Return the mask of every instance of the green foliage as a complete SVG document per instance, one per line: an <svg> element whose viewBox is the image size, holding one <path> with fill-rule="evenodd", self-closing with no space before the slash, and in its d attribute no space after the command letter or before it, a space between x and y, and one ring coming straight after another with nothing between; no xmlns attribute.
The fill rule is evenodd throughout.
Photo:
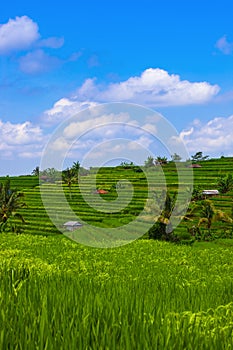
<svg viewBox="0 0 233 350"><path fill-rule="evenodd" d="M223 174L220 178L217 183L218 189L220 193L226 193L232 190L233 188L233 178L231 173L228 174L224 175Z"/></svg>
<svg viewBox="0 0 233 350"><path fill-rule="evenodd" d="M24 207L26 203L22 202L23 197L23 193L19 192L15 189L12 189L10 183L10 179L8 178L5 182L4 184L0 182L0 231L5 231L8 227L7 223L8 224L12 218L12 217L17 218L24 222L23 216L18 212L20 208ZM13 229L16 230L16 224L14 224Z"/></svg>
<svg viewBox="0 0 233 350"><path fill-rule="evenodd" d="M120 165L120 167L124 168L125 169L130 169L134 167L135 167L135 165L132 161L130 162L122 161Z"/></svg>
<svg viewBox="0 0 233 350"><path fill-rule="evenodd" d="M114 249L95 249L82 246L60 236L47 238L28 235L12 236L0 235L0 281L1 287L0 310L0 322L1 326L0 349L62 349L66 350L87 349L97 350L102 349L130 350L173 349L200 350L213 349L223 350L232 348L233 305L232 301L233 289L233 254L232 247L222 246L198 248L196 243L192 246L179 246L157 241L137 241L130 245Z"/></svg>
<svg viewBox="0 0 233 350"><path fill-rule="evenodd" d="M214 204L209 200L204 200L202 203L201 213L201 217L199 221L199 227L202 223L206 224L208 229L210 230L215 213L215 211Z"/></svg>
<svg viewBox="0 0 233 350"><path fill-rule="evenodd" d="M191 200L194 201L202 200L203 198L203 193L202 193L203 191L200 186L195 186L192 193L192 196Z"/></svg>
<svg viewBox="0 0 233 350"><path fill-rule="evenodd" d="M55 181L61 180L61 176L62 176L61 172L54 168L48 168L40 172L40 179L46 179L46 181L51 183L55 183Z"/></svg>
<svg viewBox="0 0 233 350"><path fill-rule="evenodd" d="M114 223L118 220L119 226L123 218L128 222L132 221L135 216L142 210L148 197L148 190L146 178L141 168L135 166L127 170L119 166L120 167L103 167L100 172L96 167L92 169L87 176L79 176L79 180L86 183L83 188L87 195L98 187L106 186L107 189L111 189L109 193L103 196L103 200L114 201L117 197L116 185L119 181L123 184L122 180L126 179L133 185L134 191L134 196L130 204L122 212L116 213L111 217ZM31 233L37 235L58 235L59 231L50 220L43 206L40 194L39 180L37 176L25 176L11 177L11 187L19 189L24 195L24 201L28 206L17 211L24 217L27 224L23 226L25 234ZM69 203L74 211L81 219L94 225L100 223L106 228L110 220L109 214L96 211L85 203L79 189L79 183L73 183L70 189L64 182L63 186L64 192ZM200 190L211 188L216 188L216 180L219 176L219 169L225 174L232 173L233 169L233 158L226 157L223 159L214 159L206 160L202 167L194 172L194 188L199 188ZM153 190L157 193L161 192L161 185L166 177L167 190L172 194L178 190L178 180L177 171L174 162L168 162L162 169L159 166L151 168L146 174L149 179ZM212 198L216 211L220 210L230 216L232 208L232 192L228 193ZM211 231L215 237L220 236L224 231L228 237L231 231L232 225L230 221L215 220L216 216L211 225ZM191 203L189 212L187 213L188 219L188 225L198 225L201 209L201 201L197 200L195 203ZM49 192L56 203L56 177L51 176L52 183L45 181L40 181L42 186L47 187ZM176 235L187 229L187 220L183 220L175 230ZM57 214L65 223L68 219L57 205ZM97 183L96 187L90 186L90 184L97 171ZM179 189L185 196L188 188L181 185ZM188 175L190 170L185 167L181 161L182 171ZM0 182L5 183L7 177L1 177ZM61 181L61 173L55 172L58 176ZM203 232L205 227L203 223L201 229ZM50 175L54 175L54 170L52 170ZM193 208L197 203L197 207L194 211ZM127 190L127 186L123 185L125 190ZM10 221L7 227L10 228ZM107 223L105 226L105 219Z"/></svg>
<svg viewBox="0 0 233 350"><path fill-rule="evenodd" d="M33 168L32 175L37 176L41 175L40 174L39 166L35 166L37 167L34 169Z"/></svg>
<svg viewBox="0 0 233 350"><path fill-rule="evenodd" d="M79 161L75 161L77 162L73 162L72 169L71 167L73 174L74 172L74 175L78 176L80 168L80 164Z"/></svg>
<svg viewBox="0 0 233 350"><path fill-rule="evenodd" d="M203 152L200 152L200 151L195 154L196 155L191 156L192 161L195 162L207 160L209 157L208 155L204 156L203 157Z"/></svg>
<svg viewBox="0 0 233 350"><path fill-rule="evenodd" d="M167 157L163 156L164 157L158 156L157 157L155 161L157 164L167 164L168 160L167 161Z"/></svg>
<svg viewBox="0 0 233 350"><path fill-rule="evenodd" d="M144 164L146 168L154 167L155 163L154 162L154 158L151 156L147 156L149 157L145 160Z"/></svg>
<svg viewBox="0 0 233 350"><path fill-rule="evenodd" d="M182 157L176 153L172 154L174 155L171 155L172 160L176 162L177 161L181 161L182 159Z"/></svg>
<svg viewBox="0 0 233 350"><path fill-rule="evenodd" d="M160 239L168 241L176 241L177 239L172 232L173 230L170 220L176 201L176 195L175 193L172 197L167 191L164 191L159 198L155 195L154 199L159 206L159 210L161 210L161 212L156 223L149 229L148 234L149 238L152 239Z"/></svg>

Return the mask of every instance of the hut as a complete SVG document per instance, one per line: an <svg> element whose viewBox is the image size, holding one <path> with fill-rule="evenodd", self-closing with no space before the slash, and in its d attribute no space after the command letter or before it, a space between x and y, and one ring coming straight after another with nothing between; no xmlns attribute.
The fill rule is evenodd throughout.
<svg viewBox="0 0 233 350"><path fill-rule="evenodd" d="M97 194L107 194L108 192L108 191L101 189L96 190L94 193Z"/></svg>
<svg viewBox="0 0 233 350"><path fill-rule="evenodd" d="M201 168L202 166L198 164L192 164L187 167L191 168Z"/></svg>
<svg viewBox="0 0 233 350"><path fill-rule="evenodd" d="M63 226L66 230L71 231L73 231L77 229L78 228L82 227L83 225L77 221L69 221L65 223L64 222Z"/></svg>
<svg viewBox="0 0 233 350"><path fill-rule="evenodd" d="M205 198L209 197L213 197L214 196L219 195L219 191L217 190L203 190L202 193L205 197Z"/></svg>

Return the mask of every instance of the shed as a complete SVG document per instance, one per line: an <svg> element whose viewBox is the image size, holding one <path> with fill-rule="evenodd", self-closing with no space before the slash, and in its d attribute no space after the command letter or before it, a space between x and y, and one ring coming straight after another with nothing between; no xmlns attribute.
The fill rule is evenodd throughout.
<svg viewBox="0 0 233 350"><path fill-rule="evenodd" d="M202 194L207 197L208 195L208 197L211 196L219 195L219 191L217 190L203 190Z"/></svg>
<svg viewBox="0 0 233 350"><path fill-rule="evenodd" d="M192 164L187 167L191 168L201 168L202 166L198 164Z"/></svg>
<svg viewBox="0 0 233 350"><path fill-rule="evenodd" d="M107 194L108 192L108 191L101 189L99 189L94 192L97 194Z"/></svg>
<svg viewBox="0 0 233 350"><path fill-rule="evenodd" d="M78 228L82 227L83 225L77 221L69 221L65 223L64 222L63 226L66 230L71 231L73 231L77 229Z"/></svg>

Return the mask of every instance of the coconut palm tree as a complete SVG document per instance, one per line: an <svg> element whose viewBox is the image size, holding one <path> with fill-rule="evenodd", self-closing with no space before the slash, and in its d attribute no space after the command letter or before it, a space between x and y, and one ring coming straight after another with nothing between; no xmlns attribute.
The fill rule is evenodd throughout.
<svg viewBox="0 0 233 350"><path fill-rule="evenodd" d="M170 195L168 191L163 191L159 197L155 195L153 206L151 208L155 215L155 219L156 221L154 225L152 226L148 232L149 236L149 238L158 239L163 239L169 241L174 240L175 238L173 234L173 230L172 225L170 220L171 216L176 204L176 194L172 195ZM178 209L177 212L178 214Z"/></svg>
<svg viewBox="0 0 233 350"><path fill-rule="evenodd" d="M78 160L77 162L73 162L72 168L71 168L75 175L78 176L78 175L80 168L80 163Z"/></svg>
<svg viewBox="0 0 233 350"><path fill-rule="evenodd" d="M205 224L208 230L210 231L211 227L213 222L219 221L231 223L233 221L232 220L227 214L220 210L216 210L213 203L209 200L206 200L202 202L202 208L201 213L202 217L199 220L198 226L202 225L200 224Z"/></svg>
<svg viewBox="0 0 233 350"><path fill-rule="evenodd" d="M39 176L40 173L39 166L35 166L37 167L34 169L33 168L32 175L37 176Z"/></svg>
<svg viewBox="0 0 233 350"><path fill-rule="evenodd" d="M192 206L186 214L184 218L185 219L191 221L197 216L195 215L200 215L200 216L197 227L199 228L203 225L208 229L208 233L210 237L211 235L211 228L213 223L216 222L220 221L230 223L232 223L232 218L221 210L217 210L211 200L203 200L203 201L193 204Z"/></svg>
<svg viewBox="0 0 233 350"><path fill-rule="evenodd" d="M71 189L72 185L73 184L77 182L77 176L74 171L73 168L68 168L62 172L62 178L63 182L67 184L68 188L69 188L70 198L72 197L71 193Z"/></svg>
<svg viewBox="0 0 233 350"><path fill-rule="evenodd" d="M1 226L5 225L8 221L10 217L17 217L23 222L25 221L20 213L18 213L18 209L22 208L23 207L27 205L23 202L22 201L23 195L24 194L14 189L11 189L10 184L10 179L7 179L5 183L0 183L0 220Z"/></svg>

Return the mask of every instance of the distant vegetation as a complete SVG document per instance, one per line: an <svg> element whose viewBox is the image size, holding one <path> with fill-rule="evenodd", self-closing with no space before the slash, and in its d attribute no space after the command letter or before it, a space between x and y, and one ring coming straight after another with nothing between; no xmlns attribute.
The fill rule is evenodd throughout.
<svg viewBox="0 0 233 350"><path fill-rule="evenodd" d="M140 167L131 162L123 162L117 167L106 167L95 171L95 167L88 170L81 167L79 162L74 162L72 166L60 172L52 167L39 172L39 167L34 168L32 176L18 177L11 178L11 188L17 189L12 192L15 197L17 192L21 198L23 192L25 205L17 206L17 216L24 218L26 224L22 226L18 219L13 227L19 226L18 232L47 235L60 233L49 219L41 201L39 182L43 186L53 185L56 189L56 182L61 180L68 201L73 210L78 212L80 219L95 226L110 227L117 227L132 221L142 210L148 198L147 177L151 178L154 188L154 196L149 199L151 204L151 211L148 215L148 219L151 220L151 228L145 238L161 239L191 244L196 240L212 240L218 238L233 238L232 218L233 206L232 200L233 186L232 172L233 172L232 158L208 159L208 156L203 156L202 152L197 152L191 159L201 164L201 168L193 169L194 175L194 186L191 203L187 212L180 224L175 230L170 226L170 217L175 201L178 185L176 166L174 161L178 161L185 172L187 164L176 154L172 155L172 160L168 161L166 157L148 157L144 165ZM85 175L85 184L87 193L99 190L108 191L103 196L104 200L111 201L117 198L117 190L119 186L123 186L122 179L128 179L134 187L134 197L128 206L118 213L104 213L98 212L85 203L79 189L79 185L83 180ZM160 187L163 172L166 179L167 188L166 195L165 207L159 218L156 214L159 201L156 194L156 190ZM202 192L207 189L218 189L221 194L212 198L205 198ZM203 208L216 211L210 223L205 225L205 215L203 215ZM87 179L91 179L98 170L96 188L90 188ZM1 178L2 184L2 192L9 185L8 178ZM5 228L2 213L1 226L2 232ZM167 204L171 205L170 209L165 208ZM210 219L206 213L206 220ZM16 214L14 209L11 214ZM3 198L1 204L3 209Z"/></svg>

